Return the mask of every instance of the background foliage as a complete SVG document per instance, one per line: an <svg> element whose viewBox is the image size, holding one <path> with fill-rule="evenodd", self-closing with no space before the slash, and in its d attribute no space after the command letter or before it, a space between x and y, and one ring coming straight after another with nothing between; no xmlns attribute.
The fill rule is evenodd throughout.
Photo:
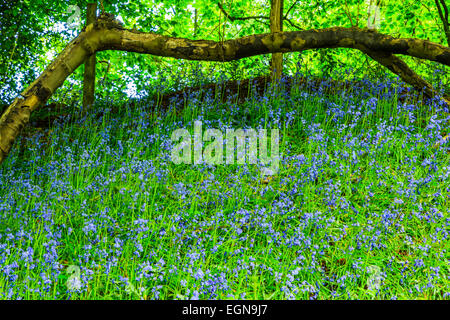
<svg viewBox="0 0 450 320"><path fill-rule="evenodd" d="M0 0L1 33L0 52L0 103L9 104L49 63L82 28L81 22L73 30L68 27L69 18L74 14L68 11L69 6L78 5L81 9L81 21L85 22L85 8L88 1L72 0L57 1L47 0ZM97 60L109 62L97 64L97 98L118 97L123 95L143 97L161 90L177 89L189 85L197 85L200 78L213 80L219 74L232 78L254 77L268 72L269 56L260 56L227 63L182 61L132 53L108 51L97 53ZM234 38L257 33L269 32L269 21L263 18L229 22L219 8L217 1L203 0L170 0L120 1L104 0L104 7L106 11L115 15L124 22L125 27L179 37L218 40ZM398 37L416 37L447 45L443 26L434 0L371 0L380 7L379 31ZM362 28L367 27L369 0L318 0L306 1L284 0L284 11L288 20L284 21L284 31L340 26L349 27L353 24ZM331 77L346 68L350 68L348 77L378 77L384 74L385 70L356 50L344 49L324 49L299 53L285 54L285 74L292 74L298 71L318 76ZM219 0L230 16L241 17L255 16L269 17L270 4L269 0ZM448 68L407 57L407 62L428 80L433 82L444 81L444 87L448 87ZM81 96L81 82L83 71L82 66L67 80L52 100L77 99Z"/></svg>

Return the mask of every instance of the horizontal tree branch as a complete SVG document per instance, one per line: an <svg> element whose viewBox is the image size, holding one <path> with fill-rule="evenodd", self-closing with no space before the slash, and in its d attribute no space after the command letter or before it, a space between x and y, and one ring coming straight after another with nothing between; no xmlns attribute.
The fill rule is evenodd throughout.
<svg viewBox="0 0 450 320"><path fill-rule="evenodd" d="M61 86L67 77L84 62L87 57L98 51L115 50L135 52L182 59L212 61L231 61L263 54L282 52L298 52L310 49L327 48L352 48L365 52L400 76L408 83L420 89L424 87L432 90L431 86L415 78L406 65L391 54L402 54L438 62L450 67L450 48L426 40L396 38L370 30L336 27L324 29L260 34L225 41L195 40L177 38L125 29L114 17L103 13L96 22L85 27L79 35L69 43L66 47L43 72L7 109L0 118L0 164L5 159L22 128L29 121L30 113L47 101L57 88Z"/></svg>
<svg viewBox="0 0 450 320"><path fill-rule="evenodd" d="M330 28L253 35L221 42L210 40L192 40L184 38L169 37L153 33L148 33L116 27L104 29L99 50L114 50L129 51L182 59L210 61L230 61L263 54L282 52L298 52L310 49L329 48L348 48L359 49L363 47L375 51L381 51L396 54L401 54L437 62L450 67L450 48L425 40L419 39L397 38L371 30L355 28L334 27Z"/></svg>

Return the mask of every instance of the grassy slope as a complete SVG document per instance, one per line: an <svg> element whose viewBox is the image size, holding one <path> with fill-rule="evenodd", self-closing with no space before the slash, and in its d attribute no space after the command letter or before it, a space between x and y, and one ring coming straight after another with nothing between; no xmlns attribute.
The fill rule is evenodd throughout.
<svg viewBox="0 0 450 320"><path fill-rule="evenodd" d="M399 98L387 84L368 85L327 95L321 90L295 90L256 96L241 104L218 102L211 96L199 102L194 95L162 115L151 112L148 104L123 105L115 115L108 113L109 104L97 105L98 112L85 119L62 119L48 130L34 132L21 140L0 170L0 294L2 298L90 299L144 298L149 299L218 299L235 298L258 299L353 299L396 298L440 299L449 297L450 162L448 141L436 145L449 123L443 116L432 116L440 111L438 104L398 103ZM184 126L192 133L192 123L201 118L205 128L275 128L280 128L282 161L279 174L268 179L262 178L256 165L175 165L170 161L171 131Z"/></svg>

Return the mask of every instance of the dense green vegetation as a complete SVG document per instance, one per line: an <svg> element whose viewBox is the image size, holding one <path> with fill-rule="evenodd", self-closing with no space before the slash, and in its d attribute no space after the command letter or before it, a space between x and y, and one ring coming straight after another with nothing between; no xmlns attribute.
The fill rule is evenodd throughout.
<svg viewBox="0 0 450 320"><path fill-rule="evenodd" d="M36 111L0 168L0 299L446 299L450 298L450 170L449 107L438 97L426 99L358 51L345 49L319 50L285 54L283 79L259 92L260 85L232 87L227 80L252 78L269 73L269 55L265 55L226 63L186 61L112 51L97 52L97 101L87 114L80 113L83 68L79 68L51 98L51 104ZM0 52L0 101L6 105L29 84L82 28L67 29L69 5L87 6L85 1L0 0L1 35ZM268 21L269 7L265 1L232 0L220 1L222 8L232 17L258 17L242 20L227 19L215 1L104 1L105 10L120 18L128 28L187 38L220 40L269 31ZM185 127L192 135L194 121L202 121L204 128L216 128L223 132L228 128L280 129L280 171L270 177L261 175L261 163L240 165L174 164L171 158L173 130ZM382 18L376 28L389 35L425 39L448 46L445 25L437 9L440 1L377 0ZM284 30L292 30L356 25L367 28L367 2L355 0L284 1ZM401 57L442 94L449 94L449 67L410 57ZM169 92L207 83L215 84L216 92L209 89L188 90L166 99ZM244 100L241 89L248 92Z"/></svg>
<svg viewBox="0 0 450 320"><path fill-rule="evenodd" d="M0 99L3 104L10 103L15 96L37 77L48 64L82 28L85 18L86 1L2 0L0 4L1 34L3 39L0 45ZM269 17L270 1L260 0L227 0L215 2L204 0L175 0L117 1L103 0L105 11L113 14L123 21L125 27L167 35L187 38L216 40L230 39L253 34L269 32L269 22L263 18L238 21L229 21L216 3L221 3L226 12L235 17ZM208 63L190 62L139 54L107 51L97 54L98 60L110 63L99 63L97 69L97 97L113 96L130 91L142 97L159 91L182 87L188 84L193 84L191 74L202 71L208 76L195 78L209 81L221 74L236 78L254 77L268 72L269 56L261 56L228 63ZM425 39L447 45L444 24L440 19L435 0L416 1L412 0L376 0L380 10L379 31L393 36ZM368 2L364 0L322 0L306 1L284 0L284 12L288 20L284 20L284 30L303 30L336 26L349 27L353 24L363 28L368 26ZM376 78L384 73L384 69L356 50L338 49L332 50L324 49L300 53L285 54L285 73L292 74L301 69L302 73L335 77L343 69L352 68L352 75ZM448 72L449 68L416 59L406 59L412 68L430 81ZM83 68L79 68L69 79L53 99L61 100L70 89L69 97L80 97ZM81 7L81 22L75 29L68 29L75 11L69 12L69 5ZM442 70L435 74L429 70ZM447 76L444 84L449 84Z"/></svg>
<svg viewBox="0 0 450 320"><path fill-rule="evenodd" d="M80 120L75 110L50 128L23 138L0 170L0 283L3 298L88 299L218 299L237 298L260 299L391 299L441 299L449 296L450 169L449 142L441 139L441 131L449 125L437 101L425 105L396 93L395 83L366 83L349 90L326 95L327 82L315 90L292 88L259 96L254 94L244 103L237 105L232 95L225 104L207 93L201 102L197 93L172 102L169 111L155 113L158 107L147 101L121 105L96 104L95 112ZM192 133L193 120L200 120L209 128L279 128L281 133L280 148L280 173L274 176L262 177L257 165L176 165L170 161L171 131L184 126Z"/></svg>

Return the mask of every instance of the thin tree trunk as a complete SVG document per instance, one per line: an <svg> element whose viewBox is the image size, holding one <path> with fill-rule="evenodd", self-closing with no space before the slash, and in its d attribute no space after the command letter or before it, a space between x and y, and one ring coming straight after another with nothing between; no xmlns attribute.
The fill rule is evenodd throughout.
<svg viewBox="0 0 450 320"><path fill-rule="evenodd" d="M350 28L335 27L324 29L252 35L246 37L219 42L207 40L194 40L169 37L153 33L146 33L123 28L120 23L108 14L103 14L94 23L89 25L73 40L67 46L43 72L8 108L0 118L0 164L5 159L24 125L28 123L31 112L47 101L57 88L61 86L66 78L91 55L98 51L107 50L117 50L150 54L181 59L212 61L230 61L262 54L285 52L298 52L310 49L339 47L357 49L367 53L401 77L406 82L421 91L426 86L425 95L434 95L433 89L425 83L403 63L391 54L402 54L438 62L450 67L450 48L421 39L406 39L396 38L373 31ZM445 100L450 106L450 99Z"/></svg>
<svg viewBox="0 0 450 320"><path fill-rule="evenodd" d="M450 19L449 21L450 14L450 10L445 2L445 0L435 0L435 2L438 12L441 21L443 25L445 36L446 34L447 45L450 46Z"/></svg>
<svg viewBox="0 0 450 320"><path fill-rule="evenodd" d="M194 10L194 32L193 36L195 39L198 31L198 12L196 8Z"/></svg>
<svg viewBox="0 0 450 320"><path fill-rule="evenodd" d="M83 113L86 113L87 109L94 103L95 95L95 87L96 65L96 54L94 53L88 57L85 62L84 76L83 87ZM96 20L97 3L87 3L87 21L86 25L93 24Z"/></svg>
<svg viewBox="0 0 450 320"><path fill-rule="evenodd" d="M271 33L279 33L283 31L283 0L271 0L270 24ZM271 75L273 80L277 80L281 79L282 74L283 62L283 53L273 53L271 57Z"/></svg>

